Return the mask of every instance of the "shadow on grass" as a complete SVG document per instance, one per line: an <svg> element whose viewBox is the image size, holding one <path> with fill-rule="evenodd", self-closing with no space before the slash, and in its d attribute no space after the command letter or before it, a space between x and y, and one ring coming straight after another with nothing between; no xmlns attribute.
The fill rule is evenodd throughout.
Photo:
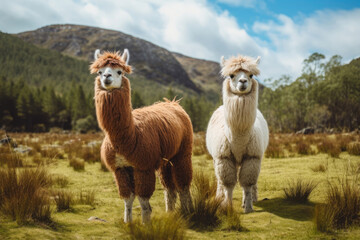
<svg viewBox="0 0 360 240"><path fill-rule="evenodd" d="M305 204L301 204L292 202L281 198L273 198L275 199L262 200L254 204L256 206L262 208L264 212L265 211L276 215L280 217L285 218L291 219L299 221L307 221L312 219L313 217L313 213L315 204L310 202Z"/></svg>

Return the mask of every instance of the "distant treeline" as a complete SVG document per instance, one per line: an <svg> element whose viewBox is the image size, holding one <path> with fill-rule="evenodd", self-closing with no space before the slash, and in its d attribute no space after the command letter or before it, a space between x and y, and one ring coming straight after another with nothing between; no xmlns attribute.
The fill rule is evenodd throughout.
<svg viewBox="0 0 360 240"><path fill-rule="evenodd" d="M0 78L0 125L11 131L33 131L40 132L47 131L52 128L58 128L66 130L74 130L82 132L86 132L94 130L98 130L94 106L93 93L86 94L81 84L73 84L71 88L62 95L56 93L53 87L30 87L25 82L21 81L15 83L4 76ZM200 131L205 129L213 104L205 100L205 98L191 97L182 100L181 103L190 116L192 120L195 131ZM132 100L133 108L138 108L144 106L144 101L138 92L132 91ZM177 95L170 87L164 97L172 99Z"/></svg>
<svg viewBox="0 0 360 240"><path fill-rule="evenodd" d="M271 88L265 88L262 93L259 100L259 107L269 124L270 128L273 132L291 132L299 130L305 127L324 128L333 128L340 130L351 131L360 127L360 58L356 59L345 65L341 65L341 57L337 55L333 56L329 61L325 61L325 56L319 53L315 53L304 60L303 65L302 75L293 82L289 76L284 76L277 80L269 79Z"/></svg>

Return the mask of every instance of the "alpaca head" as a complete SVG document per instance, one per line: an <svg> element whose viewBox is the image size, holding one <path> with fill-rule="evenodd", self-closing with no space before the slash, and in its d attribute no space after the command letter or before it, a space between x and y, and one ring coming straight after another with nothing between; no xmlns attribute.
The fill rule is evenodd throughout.
<svg viewBox="0 0 360 240"><path fill-rule="evenodd" d="M259 75L260 72L257 66L260 61L260 56L255 60L249 57L237 56L239 57L232 57L226 60L222 56L221 61L221 73L224 78L229 79L230 90L235 94L245 94L251 91L254 79L253 78L254 75Z"/></svg>
<svg viewBox="0 0 360 240"><path fill-rule="evenodd" d="M91 73L98 73L101 85L105 90L110 90L120 88L122 84L122 78L125 73L131 73L132 71L131 66L128 65L129 57L129 52L126 48L121 56L118 52L105 52L101 55L99 49L96 49L94 56L95 60L90 67Z"/></svg>

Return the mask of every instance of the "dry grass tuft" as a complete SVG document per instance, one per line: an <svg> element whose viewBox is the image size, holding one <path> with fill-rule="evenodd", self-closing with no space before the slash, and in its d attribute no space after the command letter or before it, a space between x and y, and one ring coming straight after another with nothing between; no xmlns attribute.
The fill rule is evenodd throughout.
<svg viewBox="0 0 360 240"><path fill-rule="evenodd" d="M160 217L156 217L152 218L151 222L144 225L139 222L135 222L127 224L124 224L123 228L127 238L135 240L141 239L154 240L167 240L171 239L176 240L180 240L185 239L185 232L186 224L182 217L175 214L165 214Z"/></svg>
<svg viewBox="0 0 360 240"><path fill-rule="evenodd" d="M327 192L327 196L325 204L320 205L316 206L314 219L315 225L317 230L324 232L328 232L334 229L347 228L355 223L359 223L360 205L360 189L358 185L356 179L351 181L345 178L338 183L329 183Z"/></svg>
<svg viewBox="0 0 360 240"><path fill-rule="evenodd" d="M64 188L68 186L69 185L69 181L67 177L62 175L58 175L54 177L53 178L53 183L57 185L62 188Z"/></svg>
<svg viewBox="0 0 360 240"><path fill-rule="evenodd" d="M285 156L284 150L283 149L281 145L275 143L269 142L269 144L265 153L265 156L268 158L284 158Z"/></svg>
<svg viewBox="0 0 360 240"><path fill-rule="evenodd" d="M316 188L317 184L312 181L304 181L300 179L296 180L298 181L289 182L287 187L283 189L285 196L285 200L287 200L299 203L305 203L309 201L309 197L313 190Z"/></svg>
<svg viewBox="0 0 360 240"><path fill-rule="evenodd" d="M16 152L15 153L13 149L10 145L6 145L4 146L0 146L0 166L5 165L10 168L23 167L24 165L22 160Z"/></svg>
<svg viewBox="0 0 360 240"><path fill-rule="evenodd" d="M202 172L196 172L194 176L192 184L192 193L194 208L193 212L189 213L182 213L185 218L189 223L190 228L195 229L203 230L208 229L209 231L220 224L220 219L218 215L218 211L220 210L221 199L215 199L216 188L215 181L210 181L210 178Z"/></svg>
<svg viewBox="0 0 360 240"><path fill-rule="evenodd" d="M310 144L306 142L301 140L302 141L297 141L296 146L296 148L295 148L298 154L305 155L309 155L314 154L314 153L311 148Z"/></svg>
<svg viewBox="0 0 360 240"><path fill-rule="evenodd" d="M70 192L63 190L56 190L52 192L53 198L56 204L57 211L59 212L69 210L71 209L71 206L74 202L74 194L71 192Z"/></svg>
<svg viewBox="0 0 360 240"><path fill-rule="evenodd" d="M328 166L323 164L318 164L318 165L311 167L310 167L313 172L326 172L328 170Z"/></svg>
<svg viewBox="0 0 360 240"><path fill-rule="evenodd" d="M86 190L88 191L80 191L78 197L76 204L81 204L93 206L95 205L95 191L91 190Z"/></svg>
<svg viewBox="0 0 360 240"><path fill-rule="evenodd" d="M21 171L17 171L13 169L5 168L7 169L0 169L0 211L6 215L17 221L18 225L32 221L36 221L49 224L51 222L51 213L49 197L46 190L51 184L51 179L46 170L42 168L32 169L26 169Z"/></svg>
<svg viewBox="0 0 360 240"><path fill-rule="evenodd" d="M347 145L347 150L349 154L354 155L360 155L360 142L356 141L357 142L352 142Z"/></svg>
<svg viewBox="0 0 360 240"><path fill-rule="evenodd" d="M85 161L81 159L75 158L69 160L69 164L72 168L73 166L73 169L77 171L81 171L85 169Z"/></svg>
<svg viewBox="0 0 360 240"><path fill-rule="evenodd" d="M236 231L241 232L239 231L244 231L244 227L241 226L241 223L240 214L235 211L232 207L228 207L221 218L222 222L222 226L221 229L224 230L232 231Z"/></svg>
<svg viewBox="0 0 360 240"><path fill-rule="evenodd" d="M318 143L317 148L319 152L326 153L330 155L331 157L335 157L338 158L341 152L341 150L340 145L336 143L335 139L329 139L325 137L322 141Z"/></svg>
<svg viewBox="0 0 360 240"><path fill-rule="evenodd" d="M195 134L194 133L193 148L193 155L198 156L205 154L207 154L207 150L206 143L205 134L204 132L200 132Z"/></svg>

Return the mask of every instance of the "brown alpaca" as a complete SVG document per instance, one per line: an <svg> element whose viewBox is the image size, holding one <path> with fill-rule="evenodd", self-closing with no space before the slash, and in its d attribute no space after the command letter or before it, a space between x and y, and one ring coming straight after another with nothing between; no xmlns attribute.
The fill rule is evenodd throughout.
<svg viewBox="0 0 360 240"><path fill-rule="evenodd" d="M138 196L142 211L142 222L149 222L152 209L149 200L155 189L155 171L158 171L160 178L165 190L166 211L174 210L177 192L179 192L182 211L191 211L192 203L189 189L192 178L192 166L191 161L193 134L190 118L177 101L168 101L156 103L150 106L132 110L130 82L123 74L132 72L131 68L128 64L129 53L126 48L123 54L106 52L101 55L99 49L95 53L95 60L90 67L91 72L100 74L95 81L95 101L98 124L105 134L104 140L101 149L101 159L114 174L120 196L125 202L125 209L124 222L132 221L132 206L135 196Z"/></svg>

